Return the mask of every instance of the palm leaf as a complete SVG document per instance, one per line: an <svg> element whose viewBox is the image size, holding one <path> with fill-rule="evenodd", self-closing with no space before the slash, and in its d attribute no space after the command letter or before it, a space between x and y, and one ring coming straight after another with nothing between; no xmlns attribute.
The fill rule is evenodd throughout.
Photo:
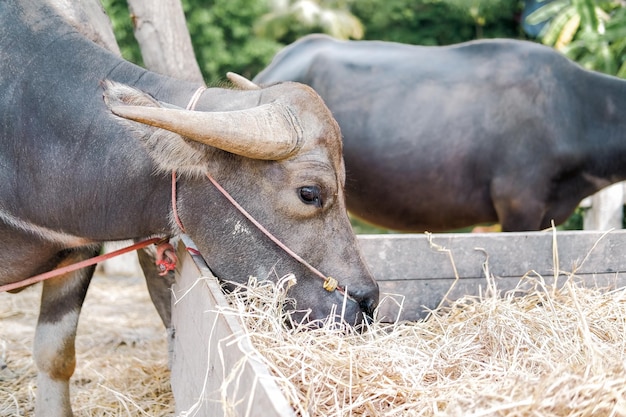
<svg viewBox="0 0 626 417"><path fill-rule="evenodd" d="M618 70L616 74L616 76L622 78L626 78L626 62L622 63Z"/></svg>
<svg viewBox="0 0 626 417"><path fill-rule="evenodd" d="M581 22L580 26L582 31L587 32L593 33L597 33L600 26L600 22L597 14L594 0L572 0L573 4L581 18Z"/></svg>
<svg viewBox="0 0 626 417"><path fill-rule="evenodd" d="M617 16L613 16L613 18L606 23L604 36L608 42L617 42L623 40L626 36L626 16L622 15L621 18L617 18Z"/></svg>
<svg viewBox="0 0 626 417"><path fill-rule="evenodd" d="M574 37L580 26L581 18L579 14L574 14L565 24L562 28L559 34L557 39L554 44L555 49L560 51L573 40Z"/></svg>
<svg viewBox="0 0 626 417"><path fill-rule="evenodd" d="M549 3L548 3L534 11L526 17L526 22L531 25L535 25L553 19L560 14L562 10L570 6L570 0L559 0Z"/></svg>
<svg viewBox="0 0 626 417"><path fill-rule="evenodd" d="M554 45L559 37L564 28L567 24L577 13L576 9L572 5L568 5L568 6L562 9L561 12L550 21L549 25L546 25L540 34L540 37L543 43L547 45Z"/></svg>
<svg viewBox="0 0 626 417"><path fill-rule="evenodd" d="M615 74L617 71L617 64L614 56L607 42L602 42L598 56L599 60L597 69L607 74Z"/></svg>

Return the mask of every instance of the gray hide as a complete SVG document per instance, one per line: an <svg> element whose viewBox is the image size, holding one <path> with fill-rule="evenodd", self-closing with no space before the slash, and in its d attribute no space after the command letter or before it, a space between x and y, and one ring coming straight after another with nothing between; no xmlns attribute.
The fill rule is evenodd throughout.
<svg viewBox="0 0 626 417"><path fill-rule="evenodd" d="M610 184L626 179L626 124L621 111L626 108L626 81L586 70L548 47L529 42L505 39L477 41L444 47L426 47L375 41L337 41L325 36L311 35L285 48L253 81L264 85L289 80L309 84L320 94L340 125L344 139L344 157L347 171L346 194L348 208L354 215L374 224L401 231L442 231L488 222L500 222L504 231L538 230L549 227L552 219L558 224L568 218L583 198Z"/></svg>

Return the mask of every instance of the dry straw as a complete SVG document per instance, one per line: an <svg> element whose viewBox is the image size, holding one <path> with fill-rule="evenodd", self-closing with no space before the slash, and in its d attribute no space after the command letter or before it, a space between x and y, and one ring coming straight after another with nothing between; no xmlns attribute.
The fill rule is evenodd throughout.
<svg viewBox="0 0 626 417"><path fill-rule="evenodd" d="M77 369L71 381L72 402L76 417L148 416L153 417L174 415L174 403L170 385L166 333L149 299L143 279L113 278L97 276L91 285L80 320L77 339ZM32 345L40 295L40 286L35 286L17 294L0 294L0 416L33 416L36 390L36 369L32 356Z"/></svg>
<svg viewBox="0 0 626 417"><path fill-rule="evenodd" d="M546 283L555 280L532 274L522 279L532 287L525 294L513 293L499 295L493 278L486 272L486 289L481 297L465 297L434 310L424 322L374 323L362 334L347 327L326 323L315 329L295 324L286 328L282 305L292 302L285 293L291 277L276 284L266 281L251 280L246 292L240 289L229 295L231 305L220 312L240 317L252 342L299 416L626 416L626 291L580 287L570 275L558 289ZM106 279L94 281L81 322L78 340L78 367L72 386L76 416L173 416L173 402L169 384L165 334L154 312L152 323L145 322L146 312L152 310L144 288L124 282ZM32 415L35 393L35 370L30 354L39 293L30 288L20 295L1 294L0 303L0 415ZM101 307L114 308L114 312L97 309ZM239 378L226 378L235 385Z"/></svg>
<svg viewBox="0 0 626 417"><path fill-rule="evenodd" d="M223 312L241 317L252 342L271 371L299 416L626 416L626 291L583 288L570 276L561 288L549 287L543 278L535 275L523 278L524 284L532 284L532 289L520 296L519 291L499 296L492 277L486 276L487 289L481 297L465 297L432 312L426 321L389 324L375 322L364 332L356 332L345 326L323 323L320 328L297 325L290 329L283 325L287 319L282 308L289 300L285 293L287 279L276 285L268 281L251 280L245 292L242 287L229 296L232 307Z"/></svg>

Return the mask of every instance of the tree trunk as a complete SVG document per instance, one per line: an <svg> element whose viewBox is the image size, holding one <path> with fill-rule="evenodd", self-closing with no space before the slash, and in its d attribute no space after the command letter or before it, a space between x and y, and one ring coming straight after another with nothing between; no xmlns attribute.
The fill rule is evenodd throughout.
<svg viewBox="0 0 626 417"><path fill-rule="evenodd" d="M61 15L65 16L68 22L74 26L77 30L96 43L101 45L120 56L121 54L112 29L111 23L103 8L99 0L49 0L49 4L58 10Z"/></svg>
<svg viewBox="0 0 626 417"><path fill-rule="evenodd" d="M180 0L128 0L129 6L133 19L135 31L135 36L140 46L144 63L147 69L177 78L193 81L204 82L203 78L196 60L182 7Z"/></svg>

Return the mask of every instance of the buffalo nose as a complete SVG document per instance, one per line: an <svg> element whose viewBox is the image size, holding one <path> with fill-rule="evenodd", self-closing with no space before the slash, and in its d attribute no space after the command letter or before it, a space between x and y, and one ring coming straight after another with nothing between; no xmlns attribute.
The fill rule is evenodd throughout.
<svg viewBox="0 0 626 417"><path fill-rule="evenodd" d="M372 317L375 309L377 305L377 301L373 298L369 297L363 299L359 302L359 306L361 309L367 316Z"/></svg>
<svg viewBox="0 0 626 417"><path fill-rule="evenodd" d="M372 318L374 311L377 306L378 302L378 291L360 292L359 291L351 292L350 295L357 301L360 308L363 313Z"/></svg>

